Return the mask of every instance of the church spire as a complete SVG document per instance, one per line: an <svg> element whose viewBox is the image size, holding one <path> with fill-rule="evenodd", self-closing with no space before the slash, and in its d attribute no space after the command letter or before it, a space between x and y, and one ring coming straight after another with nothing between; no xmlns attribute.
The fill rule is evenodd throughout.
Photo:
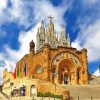
<svg viewBox="0 0 100 100"><path fill-rule="evenodd" d="M64 38L66 38L66 34L64 25L62 25L62 28L61 33Z"/></svg>
<svg viewBox="0 0 100 100"><path fill-rule="evenodd" d="M38 31L36 37L37 35L36 39L37 37L36 41L37 39L36 49L38 50L42 50L42 48L46 42L47 43L52 47L50 48L56 48L58 46L66 47L70 47L70 39L69 34L67 37L66 34L67 36L66 31L66 26L65 28L63 24L61 28L61 33L60 31L61 34L58 34L58 29L57 32L55 32L54 27L53 18L54 17L50 16L48 17L49 21L47 28L45 28L45 25L43 20L42 19L41 24L39 28L38 27Z"/></svg>
<svg viewBox="0 0 100 100"><path fill-rule="evenodd" d="M40 29L40 33L45 34L45 32L44 21L42 19Z"/></svg>
<svg viewBox="0 0 100 100"><path fill-rule="evenodd" d="M30 55L36 54L35 53L35 44L33 40L30 42L30 51L29 49Z"/></svg>
<svg viewBox="0 0 100 100"><path fill-rule="evenodd" d="M53 17L51 16L47 17L50 19L50 22L48 26L48 30L51 35L55 34L54 33L54 25L52 21Z"/></svg>
<svg viewBox="0 0 100 100"><path fill-rule="evenodd" d="M67 39L68 43L68 47L70 47L70 37L68 32L68 34L67 37L68 35Z"/></svg>
<svg viewBox="0 0 100 100"><path fill-rule="evenodd" d="M44 21L42 19L41 23L41 27L44 27Z"/></svg>
<svg viewBox="0 0 100 100"><path fill-rule="evenodd" d="M52 21L53 17L51 16L47 17L50 19L50 24Z"/></svg>

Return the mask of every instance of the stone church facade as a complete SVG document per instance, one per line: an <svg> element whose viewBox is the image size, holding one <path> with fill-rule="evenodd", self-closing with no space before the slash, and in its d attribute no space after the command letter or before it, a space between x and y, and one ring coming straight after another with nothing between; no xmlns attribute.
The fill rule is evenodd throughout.
<svg viewBox="0 0 100 100"><path fill-rule="evenodd" d="M44 23L42 20L41 25L38 29L36 37L37 38L36 47L36 52L35 49L35 44L32 39L29 45L30 46L29 53L30 54L26 54L18 63L17 61L17 66L21 65L20 66L20 78L16 78L16 80L13 76L13 73L9 73L6 69L3 73L3 91L4 93L9 95L13 94L13 97L19 96L21 95L21 91L25 92L25 96L29 97L30 99L26 99L28 100L32 100L31 99L31 97L35 95L37 98L37 94L40 92L43 93L47 93L49 92L56 95L63 95L63 100L67 100L68 99L70 95L70 91L63 87L62 88L63 85L61 84L70 85L76 84L83 85L88 84L88 76L87 55L87 51L86 49L78 50L75 48L70 47L70 38L68 34L66 37L66 32L64 28L64 26L62 26L61 34L58 36L55 32L54 26L51 15L50 17L50 21L47 28L45 28ZM24 71L25 65L27 69L26 72L26 76L24 75ZM10 83L13 83L13 86L11 87Z"/></svg>
<svg viewBox="0 0 100 100"><path fill-rule="evenodd" d="M66 35L65 30L63 25L60 36L58 37L54 31L54 26L51 15L50 17L50 21L48 26L47 29L45 29L43 20L42 19L41 25L38 29L36 37L37 39L36 49L37 51L35 53L35 45L33 41L30 42L30 49L29 51L30 53L26 55L18 62L22 68L21 69L21 77L23 77L23 66L27 65L27 76L30 77L36 78L49 81L49 82L61 84L88 84L88 74L87 57L87 50L85 49L80 50L80 51L75 48L70 47L70 38L68 35L66 38Z"/></svg>

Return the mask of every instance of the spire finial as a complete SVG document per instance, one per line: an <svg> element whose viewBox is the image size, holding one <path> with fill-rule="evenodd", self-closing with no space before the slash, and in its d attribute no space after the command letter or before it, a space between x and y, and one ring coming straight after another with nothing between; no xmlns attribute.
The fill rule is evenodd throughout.
<svg viewBox="0 0 100 100"><path fill-rule="evenodd" d="M65 27L63 23L62 26L63 29Z"/></svg>
<svg viewBox="0 0 100 100"><path fill-rule="evenodd" d="M59 36L57 32L57 38L59 41Z"/></svg>
<svg viewBox="0 0 100 100"><path fill-rule="evenodd" d="M44 21L42 19L41 24L41 26L44 27Z"/></svg>
<svg viewBox="0 0 100 100"><path fill-rule="evenodd" d="M52 21L53 17L51 16L47 17L50 19L50 23Z"/></svg>
<svg viewBox="0 0 100 100"><path fill-rule="evenodd" d="M68 38L71 38L69 36L69 32L68 34Z"/></svg>
<svg viewBox="0 0 100 100"><path fill-rule="evenodd" d="M44 21L43 20L40 22L44 24Z"/></svg>

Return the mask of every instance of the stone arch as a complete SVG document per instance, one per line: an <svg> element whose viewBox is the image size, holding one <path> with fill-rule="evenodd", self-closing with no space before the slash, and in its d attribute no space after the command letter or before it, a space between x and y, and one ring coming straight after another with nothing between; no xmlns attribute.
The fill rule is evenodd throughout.
<svg viewBox="0 0 100 100"><path fill-rule="evenodd" d="M31 85L30 88L30 96L32 96L36 97L37 95L37 90L36 85Z"/></svg>
<svg viewBox="0 0 100 100"><path fill-rule="evenodd" d="M79 77L78 73L79 75L78 70L78 68L81 68L82 64L81 60L80 59L77 54L74 53L70 51L61 51L63 52L59 52L53 59L51 63L51 68L50 68L52 80L50 81L58 83L64 83L60 81L62 80L59 79L65 80L63 79L64 75L63 76L58 73L61 73L59 68L62 68L58 66L61 66L61 62L63 62L62 65L63 66L64 61L66 65L65 64L65 68L68 68L65 70L69 72L69 74L66 73L65 77L66 75L66 79L68 76L68 79L71 81L67 83L78 83L79 80L77 78ZM55 73L57 73L56 76L57 77L53 77L54 72ZM74 79L71 79L72 78Z"/></svg>
<svg viewBox="0 0 100 100"><path fill-rule="evenodd" d="M71 59L62 59L64 60L60 61L58 68L58 79L59 83L63 84L67 84L71 83L71 76L73 72L74 74L77 70L77 68L74 63Z"/></svg>
<svg viewBox="0 0 100 100"><path fill-rule="evenodd" d="M76 58L78 62L78 66L81 67L82 63L81 59L78 57L78 55L70 51L63 51L61 52L60 52L52 59L50 67L50 70L52 70L53 63L56 58L61 54L66 54L64 53L70 54L74 56L74 58ZM66 59L73 59L71 58L63 58ZM61 58L60 59L61 61ZM59 62L59 61L58 60L58 62ZM76 61L75 60L75 62L76 62Z"/></svg>
<svg viewBox="0 0 100 100"><path fill-rule="evenodd" d="M79 62L79 63L81 67L82 62L80 58L79 59L78 55L70 51L63 51L61 52L60 52L53 58L51 62L50 69L52 69L53 62L56 58L58 56L61 54L66 54L64 53L73 54L71 55L75 56L75 58L77 58ZM66 59L67 59L67 58L66 57ZM68 57L68 59L69 59L69 58Z"/></svg>

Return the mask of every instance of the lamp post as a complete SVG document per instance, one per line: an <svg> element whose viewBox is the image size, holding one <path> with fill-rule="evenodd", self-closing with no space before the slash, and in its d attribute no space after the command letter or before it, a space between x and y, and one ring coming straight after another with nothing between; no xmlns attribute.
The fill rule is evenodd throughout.
<svg viewBox="0 0 100 100"><path fill-rule="evenodd" d="M15 84L12 82L10 83L11 89L11 100L12 100L12 86Z"/></svg>

